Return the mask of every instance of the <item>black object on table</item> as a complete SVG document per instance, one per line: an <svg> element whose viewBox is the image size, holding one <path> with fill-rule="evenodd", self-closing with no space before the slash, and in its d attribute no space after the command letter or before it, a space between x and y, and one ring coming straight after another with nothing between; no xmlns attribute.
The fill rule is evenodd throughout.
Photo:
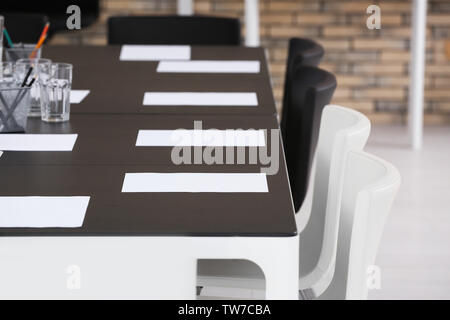
<svg viewBox="0 0 450 320"><path fill-rule="evenodd" d="M227 17L191 16L175 16L177 15L163 16L122 16L110 17L108 21L108 44L145 44L168 45L178 45L182 44L193 45L241 45L241 31L239 19Z"/></svg>

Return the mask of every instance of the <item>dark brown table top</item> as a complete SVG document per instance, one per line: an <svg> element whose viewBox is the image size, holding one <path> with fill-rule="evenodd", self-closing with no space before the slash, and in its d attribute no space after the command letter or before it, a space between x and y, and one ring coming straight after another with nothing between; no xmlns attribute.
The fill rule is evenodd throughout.
<svg viewBox="0 0 450 320"><path fill-rule="evenodd" d="M170 165L172 147L154 147L142 146L136 147L136 141L139 130L161 130L194 129L194 121L202 120L202 129L277 129L278 125L275 117L260 116L244 117L223 115L219 116L197 115L170 115L124 114L120 115L100 114L76 114L71 116L70 122L56 124L43 122L36 118L29 118L27 126L27 133L42 133L46 134L73 133L79 134L72 152L43 152L37 151L29 152L5 151L0 159L0 166L9 165L139 165ZM270 138L267 144L270 151Z"/></svg>
<svg viewBox="0 0 450 320"><path fill-rule="evenodd" d="M186 114L224 114L275 115L276 111L264 52L263 48L231 47L211 47L193 46L191 50L191 60L259 60L262 68L259 74L223 74L188 73L156 73L157 61L119 61L121 46L48 46L43 49L43 57L51 59L56 62L66 62L74 64L73 89L90 89L90 93L82 103L73 107L73 113L152 113L167 114L171 113ZM259 103L258 107L236 106L143 106L144 93L149 91L160 92L184 91L191 92L256 92Z"/></svg>
<svg viewBox="0 0 450 320"><path fill-rule="evenodd" d="M63 124L47 124L31 118L26 133L78 133L78 139L72 152L5 152L0 158L0 196L91 196L83 226L79 228L0 228L0 236L231 236L285 237L297 235L294 214L283 153L280 145L279 170L276 174L267 176L269 193L121 193L125 173L140 172L184 172L259 173L262 164L220 165L174 165L170 158L171 147L135 147L138 130L192 128L195 120L202 120L203 129L278 129L274 103L262 48L192 47L192 59L215 59L234 60L257 59L261 61L261 73L252 75L238 74L155 74L157 62L119 62L120 47L83 47L59 46L45 48L44 55L58 61L74 63L74 89L90 89L91 93L80 105L72 105L71 121ZM236 107L160 107L142 108L142 100L144 91L257 91L260 106L256 108Z"/></svg>
<svg viewBox="0 0 450 320"><path fill-rule="evenodd" d="M68 236L72 235L89 236L139 235L202 236L290 236L295 235L296 231L289 190L285 178L285 172L267 177L269 193L121 193L125 172L215 172L246 173L259 172L259 168L252 166L150 166L106 166L4 166L0 167L0 175L3 181L0 185L0 195L8 196L91 196L83 226L79 228L42 228L38 229L10 228L0 228L0 235L37 235Z"/></svg>

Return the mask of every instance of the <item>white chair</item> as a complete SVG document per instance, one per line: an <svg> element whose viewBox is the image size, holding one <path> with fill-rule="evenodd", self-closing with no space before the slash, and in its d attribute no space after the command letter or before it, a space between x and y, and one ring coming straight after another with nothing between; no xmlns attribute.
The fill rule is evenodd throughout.
<svg viewBox="0 0 450 320"><path fill-rule="evenodd" d="M300 276L299 283L302 295L308 297L319 296L329 285L333 277L337 244L339 212L344 176L344 169L348 153L352 150L362 150L370 133L370 121L362 114L353 110L339 106L329 105L324 108L321 120L319 138L315 158L315 175L313 180L314 190L311 205L311 211L302 207L297 215L297 228L300 233ZM223 287L264 289L263 274L250 262L239 260L200 260L198 267L199 278L197 284L201 287ZM304 206L308 207L308 201Z"/></svg>
<svg viewBox="0 0 450 320"><path fill-rule="evenodd" d="M342 199L335 272L331 283L319 299L367 299L368 289L368 272L374 263L385 222L401 180L397 169L390 164L376 157L363 152L350 152L348 158Z"/></svg>

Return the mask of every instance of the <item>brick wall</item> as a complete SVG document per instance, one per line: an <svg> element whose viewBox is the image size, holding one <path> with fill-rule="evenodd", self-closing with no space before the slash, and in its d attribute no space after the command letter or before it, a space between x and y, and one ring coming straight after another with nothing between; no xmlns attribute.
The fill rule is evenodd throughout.
<svg viewBox="0 0 450 320"><path fill-rule="evenodd" d="M338 88L332 102L358 109L365 113L375 122L405 122L407 105L409 49L411 30L410 26L411 0L386 0L382 1L368 0L260 0L262 45L269 49L270 69L278 106L280 108L285 67L287 40L291 37L297 36L314 38L325 47L326 53L322 67L335 73L338 79ZM426 98L425 122L431 124L450 123L450 0L429 0L427 39ZM176 12L176 0L101 0L102 11L100 20L93 26L81 31L69 31L56 36L51 43L76 43L102 45L106 43L106 34L105 21L109 15L138 14L166 14ZM244 0L195 0L195 13L240 17L243 22ZM366 8L371 4L381 5L382 30L368 30L366 26Z"/></svg>

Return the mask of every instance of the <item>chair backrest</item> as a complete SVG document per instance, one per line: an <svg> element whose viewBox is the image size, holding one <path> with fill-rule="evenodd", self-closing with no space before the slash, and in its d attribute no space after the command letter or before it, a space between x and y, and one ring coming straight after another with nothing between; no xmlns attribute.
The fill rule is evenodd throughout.
<svg viewBox="0 0 450 320"><path fill-rule="evenodd" d="M289 99L291 96L291 81L295 71L300 66L318 66L319 63L324 54L324 50L322 46L312 40L303 38L291 38L289 41L288 50L288 54L285 74L284 89L281 123L283 137L284 137L283 128L286 125L282 123L287 120L287 115L289 107Z"/></svg>
<svg viewBox="0 0 450 320"><path fill-rule="evenodd" d="M22 42L23 43L36 43L39 39L41 33L45 25L48 21L48 17L44 14L24 13L0 13L0 15L3 15L5 19L5 26L13 42L16 43Z"/></svg>
<svg viewBox="0 0 450 320"><path fill-rule="evenodd" d="M191 16L125 16L121 17L110 17L108 21L108 44L144 44L167 45L240 45L241 39L240 23L238 19L221 17Z"/></svg>
<svg viewBox="0 0 450 320"><path fill-rule="evenodd" d="M400 183L401 178L396 168L390 164L372 155L362 152L350 152L348 156L341 207L341 212L335 273L330 285L320 298L325 299L367 299L368 289L367 282L370 269L374 264L384 225Z"/></svg>
<svg viewBox="0 0 450 320"><path fill-rule="evenodd" d="M315 67L307 66L301 66L296 69L292 79L290 91L291 95L287 120L283 123L285 131L285 135L283 141L295 211L298 211L305 197L308 185L313 154L316 147L319 134L320 121L323 108L329 103L337 85L335 76L328 72Z"/></svg>
<svg viewBox="0 0 450 320"><path fill-rule="evenodd" d="M320 295L328 286L333 276L336 256L339 225L339 217L344 179L344 175L347 158L350 151L362 150L366 143L370 132L370 121L363 114L351 109L333 105L327 105L323 112L320 127L319 139L316 152L315 170L312 209L305 228L300 235L300 277L305 285L311 285L315 296Z"/></svg>

